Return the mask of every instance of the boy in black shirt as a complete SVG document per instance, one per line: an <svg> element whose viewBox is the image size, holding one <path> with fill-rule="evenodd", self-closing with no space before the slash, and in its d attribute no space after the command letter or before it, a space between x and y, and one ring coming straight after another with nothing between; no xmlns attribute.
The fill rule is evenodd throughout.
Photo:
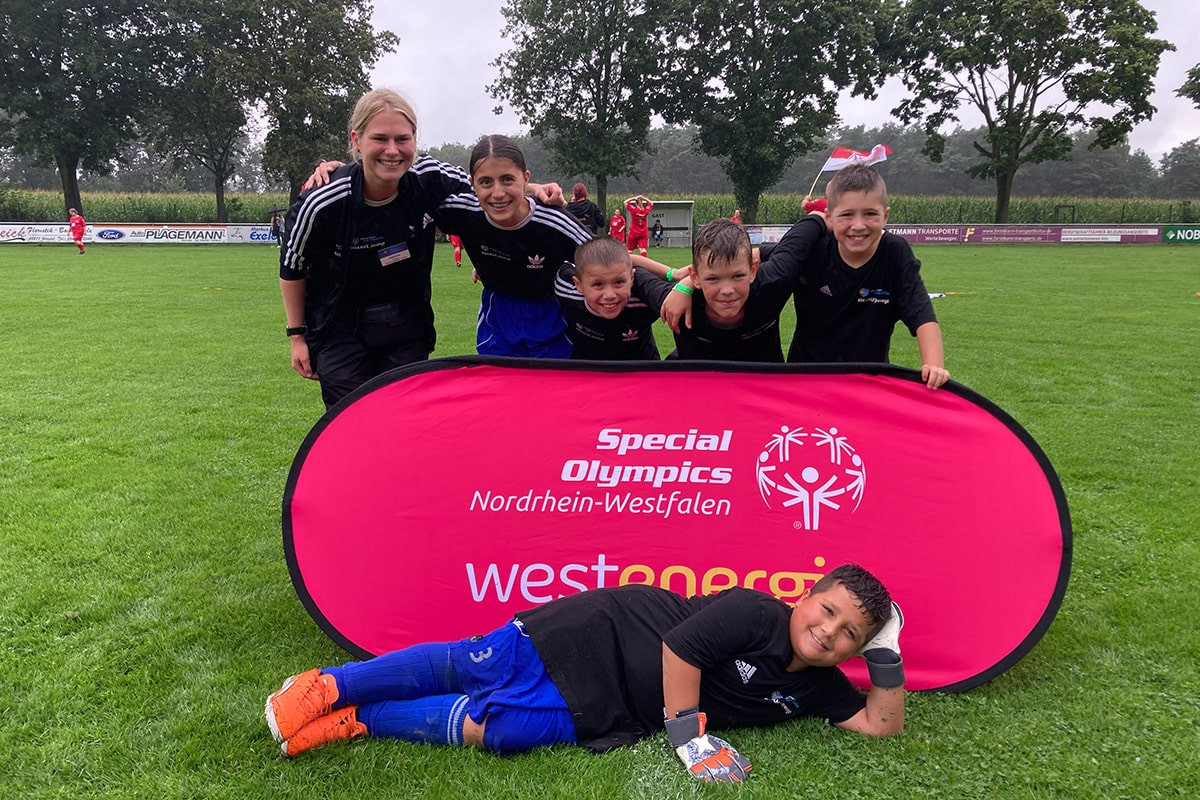
<svg viewBox="0 0 1200 800"><path fill-rule="evenodd" d="M804 272L794 294L797 326L787 357L788 362L888 362L892 333L897 322L903 322L917 340L923 381L933 390L949 381L949 372L945 369L942 335L920 272L920 265L906 239L884 231L889 213L886 185L873 166L851 165L839 171L826 187L828 231L811 250L811 259L803 266L787 253L778 264ZM773 250L764 263L776 262L779 254Z"/></svg>
<svg viewBox="0 0 1200 800"><path fill-rule="evenodd" d="M824 222L815 214L795 224L789 233L791 238L776 245L772 260L759 265L744 226L726 219L714 220L699 228L693 242L693 272L690 279L679 283L673 291L691 296L689 306L673 296L663 304L663 317L675 333L675 358L780 363L784 361L779 329L779 315L797 287L800 272L794 265L806 263L811 245L825 232ZM686 323L679 326L678 317L684 310Z"/></svg>
<svg viewBox="0 0 1200 800"><path fill-rule="evenodd" d="M572 358L599 360L659 360L659 354L652 329L653 323L658 319L663 299L671 289L671 284L642 269L634 269L630 255L621 243L609 237L600 237L577 246L573 263L565 263L560 267L555 284L555 293L566 319L568 336L573 344Z"/></svg>
<svg viewBox="0 0 1200 800"><path fill-rule="evenodd" d="M737 587L711 595L686 598L655 586L629 585L568 595L523 613L497 631L457 642L416 645L368 660L294 675L266 703L267 723L288 757L332 741L367 735L433 743L474 745L504 754L560 743L575 743L600 753L666 729L672 747L691 774L707 781L742 781L752 765L725 741L705 733L707 727L763 726L803 716L821 716L842 728L880 737L900 733L904 722L903 668L897 640L904 620L880 581L859 566L843 564L823 577L793 607L763 592ZM872 686L865 696L852 686L836 665L858 654L867 660Z"/></svg>

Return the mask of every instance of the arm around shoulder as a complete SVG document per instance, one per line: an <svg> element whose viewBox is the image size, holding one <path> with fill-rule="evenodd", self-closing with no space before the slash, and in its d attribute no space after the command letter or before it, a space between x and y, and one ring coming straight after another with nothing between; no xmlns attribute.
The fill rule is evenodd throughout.
<svg viewBox="0 0 1200 800"><path fill-rule="evenodd" d="M678 272L682 272L683 268L678 269L672 268L667 265L636 253L630 253L630 260L635 266L646 270L652 274L665 280L678 280L673 273Z"/></svg>

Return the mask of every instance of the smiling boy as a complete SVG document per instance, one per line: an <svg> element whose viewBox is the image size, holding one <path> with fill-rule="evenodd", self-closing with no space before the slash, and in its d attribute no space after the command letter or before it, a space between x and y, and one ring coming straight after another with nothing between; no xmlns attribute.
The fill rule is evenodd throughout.
<svg viewBox="0 0 1200 800"><path fill-rule="evenodd" d="M942 335L920 272L920 264L905 239L885 231L889 213L886 185L874 167L853 164L840 170L826 187L829 233L813 248L811 260L802 268L803 277L793 294L798 324L787 358L788 362L888 362L893 329L902 321L917 340L920 355L922 380L933 390L949 381L949 372L945 369ZM772 250L765 263L773 262L778 254ZM780 243L781 247L793 233L789 231Z"/></svg>
<svg viewBox="0 0 1200 800"><path fill-rule="evenodd" d="M620 242L607 236L586 241L575 250L574 263L565 263L560 267L555 286L555 293L567 321L567 334L573 343L573 359L608 360L659 360L659 353L652 329L653 323L658 319L663 298L670 292L671 284L654 276L643 269L634 269L630 254Z"/></svg>
<svg viewBox="0 0 1200 800"><path fill-rule="evenodd" d="M883 583L860 566L843 564L822 577L792 606L764 592L738 587L690 599L654 586L628 585L568 595L522 613L497 631L457 642L417 645L368 660L294 675L267 700L266 715L270 730L289 757L333 741L366 736L479 747L503 754L563 743L577 744L600 753L666 730L670 744L691 775L707 781L741 782L752 764L725 741L705 733L708 728L763 726L815 716L844 729L874 736L898 735L904 727L905 699L898 637L904 621ZM872 686L864 697L836 666L858 653L866 660Z"/></svg>
<svg viewBox="0 0 1200 800"><path fill-rule="evenodd" d="M690 280L677 286L674 291L691 295L690 325L672 325L675 334L676 358L781 363L783 359L778 316L794 292L799 271L791 265L805 262L809 246L825 232L824 223L814 215L796 223L786 246L782 241L777 247L781 256L773 263L760 265L755 257L746 229L740 224L727 219L715 219L698 229L693 242L693 273Z"/></svg>

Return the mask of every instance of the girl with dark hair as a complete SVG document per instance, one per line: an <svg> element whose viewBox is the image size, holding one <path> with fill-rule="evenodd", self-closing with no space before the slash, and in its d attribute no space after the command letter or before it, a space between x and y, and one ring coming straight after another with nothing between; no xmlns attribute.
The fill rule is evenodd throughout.
<svg viewBox="0 0 1200 800"><path fill-rule="evenodd" d="M561 264L572 260L576 246L592 238L588 231L562 209L545 205L526 194L530 175L523 153L512 138L492 134L480 140L470 156L469 171L473 192L453 195L434 212L441 227L460 236L474 266L473 278L484 285L477 325L477 351L485 355L570 358L573 350L566 333L566 323L554 293L554 281Z"/></svg>

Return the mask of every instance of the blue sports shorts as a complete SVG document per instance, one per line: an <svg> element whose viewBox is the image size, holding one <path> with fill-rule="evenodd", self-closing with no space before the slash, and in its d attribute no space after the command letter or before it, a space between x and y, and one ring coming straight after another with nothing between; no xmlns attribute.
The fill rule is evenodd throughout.
<svg viewBox="0 0 1200 800"><path fill-rule="evenodd" d="M537 358L570 358L574 349L566 333L566 320L556 298L528 299L497 294L484 288L477 323L477 350L480 355Z"/></svg>
<svg viewBox="0 0 1200 800"><path fill-rule="evenodd" d="M484 722L484 744L488 749L501 754L521 752L540 746L576 742L574 722L565 700L547 672L539 654L517 619L490 633L450 644L450 659L469 699L466 713L476 722Z"/></svg>

